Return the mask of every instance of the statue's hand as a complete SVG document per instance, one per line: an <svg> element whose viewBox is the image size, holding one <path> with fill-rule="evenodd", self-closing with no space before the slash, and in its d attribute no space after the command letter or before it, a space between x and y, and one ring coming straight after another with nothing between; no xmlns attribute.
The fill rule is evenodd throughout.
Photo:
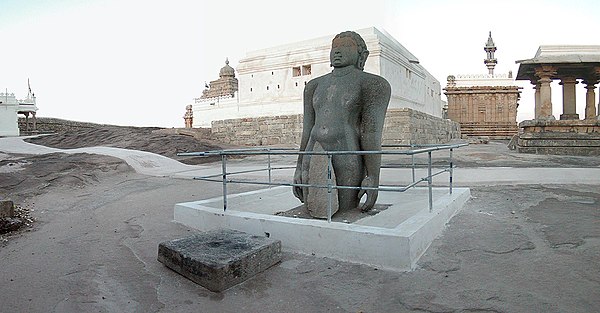
<svg viewBox="0 0 600 313"><path fill-rule="evenodd" d="M360 190L359 195L358 194L359 199L366 194L367 198L364 204L360 208L361 211L364 212L371 210L374 206L376 202L378 195L378 190ZM379 187L377 181L371 177L367 176L363 180L360 187Z"/></svg>
<svg viewBox="0 0 600 313"><path fill-rule="evenodd" d="M294 186L293 189L293 193L295 197L299 199L304 204L303 188L299 186ZM297 168L294 175L293 182L295 184L302 184L302 170L298 169Z"/></svg>

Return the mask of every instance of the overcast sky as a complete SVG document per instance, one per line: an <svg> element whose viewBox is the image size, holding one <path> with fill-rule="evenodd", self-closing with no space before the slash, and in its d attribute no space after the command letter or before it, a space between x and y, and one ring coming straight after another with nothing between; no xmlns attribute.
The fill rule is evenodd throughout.
<svg viewBox="0 0 600 313"><path fill-rule="evenodd" d="M374 26L388 32L417 57L422 65L445 86L448 74L486 74L483 48L490 30L498 48L496 73L517 72L518 66L514 61L533 57L540 44L600 44L600 1L460 1L371 0L367 1L313 1L239 1L59 0L0 0L0 91L7 89L19 98L26 97L28 77L37 97L40 116L120 125L182 127L185 106L201 95L204 83L218 78L218 72L227 57L234 69L248 51ZM528 82L519 82L524 87L517 120L530 119L533 115L533 93ZM553 98L555 117L561 113L561 92L555 82ZM578 113L583 116L584 99L582 85L578 85Z"/></svg>

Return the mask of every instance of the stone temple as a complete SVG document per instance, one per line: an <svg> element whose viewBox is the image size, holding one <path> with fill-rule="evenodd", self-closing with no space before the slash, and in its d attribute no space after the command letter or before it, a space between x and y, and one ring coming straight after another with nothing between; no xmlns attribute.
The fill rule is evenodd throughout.
<svg viewBox="0 0 600 313"><path fill-rule="evenodd" d="M249 52L240 61L235 71L228 63L221 69L218 80L212 81L203 92L202 96L193 100L193 127L211 128L214 139L230 143L254 145L299 143L302 124L302 97L305 84L313 78L326 74L331 71L329 53L334 34L322 37ZM384 31L372 27L355 31L363 37L370 52L364 70L383 77L391 83L392 93L384 128L384 143L443 143L460 136L458 124L442 118L441 84L420 64L418 59L395 39Z"/></svg>
<svg viewBox="0 0 600 313"><path fill-rule="evenodd" d="M517 141L516 148L519 152L526 153L579 155L600 155L600 116L599 112L600 102L596 95L596 86L600 80L600 45L541 45L533 58L516 61L519 65L517 79L530 81L535 90L535 119L522 121L519 126L522 130ZM562 87L562 113L558 116L553 116L553 103L550 83L555 80L559 80ZM579 116L576 112L576 87L580 82L586 90L585 105L585 116Z"/></svg>
<svg viewBox="0 0 600 313"><path fill-rule="evenodd" d="M494 68L498 62L494 55L496 48L490 31L488 39L484 47L487 57L484 62L488 70L488 74L462 75L449 75L447 79L447 85L444 90L448 100L447 118L460 123L462 137L473 137L484 136L495 139L511 139L518 131L516 119L520 89L516 84L511 72L507 74L494 74Z"/></svg>

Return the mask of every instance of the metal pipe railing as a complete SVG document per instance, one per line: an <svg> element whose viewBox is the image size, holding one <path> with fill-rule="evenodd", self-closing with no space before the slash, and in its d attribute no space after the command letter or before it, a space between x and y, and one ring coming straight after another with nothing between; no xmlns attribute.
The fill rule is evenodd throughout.
<svg viewBox="0 0 600 313"><path fill-rule="evenodd" d="M433 177L448 172L449 176L449 193L452 194L453 184L453 150L468 145L468 143L436 145L386 145L381 147L410 147L410 150L351 151L301 151L284 148L250 148L199 152L179 153L178 156L208 156L221 155L222 173L193 178L197 180L223 182L223 210L227 210L227 183L253 184L258 185L277 186L327 188L328 196L327 219L331 223L332 212L333 190L342 189L374 190L383 191L403 192L418 185L419 183L426 182L428 191L428 203L429 211L433 212ZM412 183L405 186L391 186L381 185L377 187L346 186L334 184L332 159L334 155L371 155L369 154L392 155L411 155L411 161ZM273 167L271 155L320 155L327 156L327 185L322 185L273 182L272 175L273 170L296 168L293 166L285 166ZM267 169L262 168L232 172L227 172L227 157L233 155L267 155ZM449 149L449 167L433 173L432 168L432 152ZM268 171L268 182L229 179L227 176L264 171ZM415 171L416 166L415 155L427 153L427 176L417 179ZM221 180L213 179L221 175Z"/></svg>

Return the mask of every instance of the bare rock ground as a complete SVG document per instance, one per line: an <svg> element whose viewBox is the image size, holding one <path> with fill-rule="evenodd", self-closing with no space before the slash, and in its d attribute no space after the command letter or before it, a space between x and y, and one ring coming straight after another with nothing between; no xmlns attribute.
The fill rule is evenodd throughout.
<svg viewBox="0 0 600 313"><path fill-rule="evenodd" d="M66 149L99 146L104 146L121 148L151 152L172 158L188 164L196 164L214 161L214 158L201 158L179 157L176 154L184 152L197 152L215 150L219 150L225 148L231 148L232 146L214 142L207 138L200 136L193 136L190 134L181 134L175 131L168 129L153 127L135 127L104 125L97 125L94 127L84 128L68 131L64 131L45 136L38 137L27 139L28 142L55 148L61 148Z"/></svg>
<svg viewBox="0 0 600 313"><path fill-rule="evenodd" d="M158 243L187 235L193 231L172 222L173 203L216 197L221 194L221 186L214 183L146 176L135 173L122 161L109 157L81 154L54 154L42 156L5 155L0 153L0 196L16 199L22 206L32 209L31 215L37 220L29 232L16 232L0 247L0 311L5 312L599 312L600 305L600 188L590 185L497 185L472 188L473 197L429 248L413 272L398 273L350 263L286 252L282 263L248 281L221 293L212 293L166 268L156 260ZM599 167L597 158L514 155L503 143L486 145L473 145L454 153L459 166L573 167ZM232 185L231 193L246 191L251 187Z"/></svg>

